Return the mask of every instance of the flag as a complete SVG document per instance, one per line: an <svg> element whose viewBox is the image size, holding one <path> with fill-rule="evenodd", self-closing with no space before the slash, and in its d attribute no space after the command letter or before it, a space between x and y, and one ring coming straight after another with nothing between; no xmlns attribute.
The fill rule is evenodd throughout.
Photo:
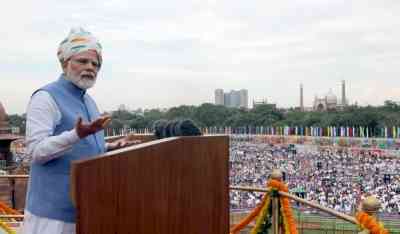
<svg viewBox="0 0 400 234"><path fill-rule="evenodd" d="M393 125L392 130L392 138L395 138L396 134L396 129Z"/></svg>

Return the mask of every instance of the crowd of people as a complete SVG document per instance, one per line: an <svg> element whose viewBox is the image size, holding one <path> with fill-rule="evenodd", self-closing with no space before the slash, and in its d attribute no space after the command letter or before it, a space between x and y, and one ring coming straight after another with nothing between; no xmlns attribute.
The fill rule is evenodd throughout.
<svg viewBox="0 0 400 234"><path fill-rule="evenodd" d="M396 214L400 214L400 157L376 155L366 151L354 152L348 149L338 148L323 148L307 145L279 145L252 141L231 140L230 151L230 185L237 186L265 187L271 170L275 168L281 169L284 173L284 179L292 193L309 200L344 213L351 213L356 209L363 197L374 194L381 202L382 206L381 212ZM263 194L243 191L231 190L230 195L230 209L252 209L260 202ZM293 202L294 207L299 205Z"/></svg>

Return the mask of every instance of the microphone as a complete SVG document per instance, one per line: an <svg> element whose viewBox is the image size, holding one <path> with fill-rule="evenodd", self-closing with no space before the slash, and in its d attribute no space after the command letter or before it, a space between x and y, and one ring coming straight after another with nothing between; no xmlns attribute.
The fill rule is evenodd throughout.
<svg viewBox="0 0 400 234"><path fill-rule="evenodd" d="M154 122L153 127L154 128L156 137L159 139L170 137L179 136L195 136L202 135L200 130L192 120L188 119L176 119L171 121L167 121L167 120L162 119Z"/></svg>

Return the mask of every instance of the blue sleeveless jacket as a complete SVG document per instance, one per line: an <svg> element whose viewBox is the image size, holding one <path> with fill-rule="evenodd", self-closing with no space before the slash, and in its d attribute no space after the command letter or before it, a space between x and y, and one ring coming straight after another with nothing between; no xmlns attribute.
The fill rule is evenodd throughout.
<svg viewBox="0 0 400 234"><path fill-rule="evenodd" d="M74 144L72 148L59 157L43 164L33 162L30 171L30 179L27 197L27 202L26 206L28 211L37 216L69 222L75 222L76 218L76 213L70 197L70 175L71 161L74 160L86 159L105 152L104 132L100 131L95 134L90 135ZM82 90L61 76L58 80L43 87L35 92L43 90L48 92L55 101L61 113L61 120L59 125L55 127L53 135L55 136L74 128L78 117L82 117L83 121L87 123L101 116L94 101Z"/></svg>

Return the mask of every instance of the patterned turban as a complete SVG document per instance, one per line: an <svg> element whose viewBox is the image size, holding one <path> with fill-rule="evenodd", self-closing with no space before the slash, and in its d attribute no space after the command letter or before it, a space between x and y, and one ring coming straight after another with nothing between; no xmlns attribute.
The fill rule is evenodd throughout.
<svg viewBox="0 0 400 234"><path fill-rule="evenodd" d="M102 63L102 48L100 44L96 38L89 32L80 27L77 28L72 28L68 36L60 43L57 54L59 60L62 65L66 61L72 56L85 51L92 50L97 52L100 67Z"/></svg>

